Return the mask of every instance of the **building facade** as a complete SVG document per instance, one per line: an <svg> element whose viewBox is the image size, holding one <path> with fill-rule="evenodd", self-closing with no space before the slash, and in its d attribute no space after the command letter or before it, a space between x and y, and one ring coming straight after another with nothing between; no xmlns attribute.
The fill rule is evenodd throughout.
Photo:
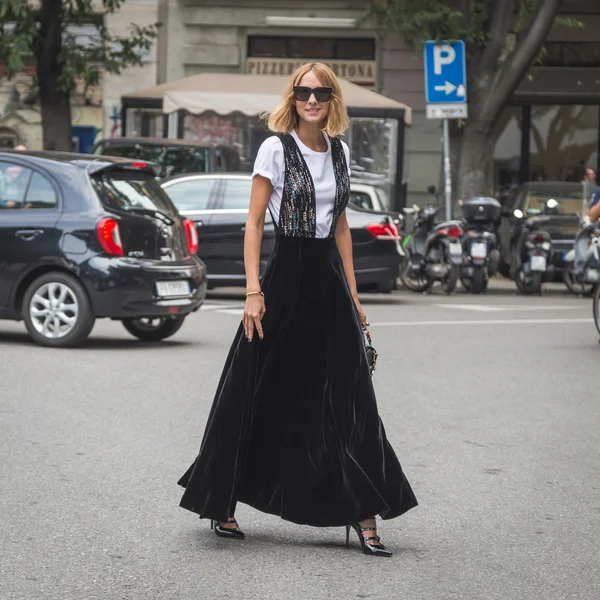
<svg viewBox="0 0 600 600"><path fill-rule="evenodd" d="M219 72L269 74L289 74L298 64L311 60L327 62L339 75L413 107L412 127L407 129L404 162L409 202L423 203L432 199L425 191L430 184L439 184L441 177L441 130L439 121L425 119L423 63L399 36L379 37L375 21L369 15L370 2L363 0L311 0L291 6L276 0L160 0L159 19L163 25L158 50L158 83L170 81L201 72ZM600 3L596 0L565 0L562 13L584 23L584 29L557 27L549 35L544 67L534 69L533 79L524 81L509 102L495 130L494 181L497 192L517 182L532 179L578 179L584 166L598 167L600 75L600 50L596 40L600 26ZM219 124L214 122L214 131L219 132Z"/></svg>
<svg viewBox="0 0 600 600"><path fill-rule="evenodd" d="M495 194L499 196L521 182L535 180L580 181L586 167L600 169L600 46L597 41L600 24L600 2L596 0L564 0L560 17L568 17L582 24L584 28L557 26L551 31L546 41L542 67L534 67L509 100L495 128L494 170L493 177ZM425 117L423 64L399 37L390 36L382 41L379 70L381 83L380 92L393 98L399 98L413 107L413 127L407 131L405 173L412 198L420 202L431 200L424 192L428 184L437 184L441 181L440 122Z"/></svg>
<svg viewBox="0 0 600 600"><path fill-rule="evenodd" d="M119 75L102 74L100 85L85 91L82 81L71 97L71 111L73 131L73 148L77 151L89 151L98 136L112 137L121 135L120 122L120 98L123 93L155 85L157 78L157 43L151 50L142 54L142 65L126 69ZM35 150L43 148L41 115L35 80L35 67L32 60L22 72L10 80L5 77L2 65L0 65L0 148L24 144ZM111 34L126 37L132 23L140 25L150 25L158 22L158 0L127 0L115 14L105 16L105 23ZM82 44L86 43L86 39L96 37L97 31L93 24L70 26L70 33L77 35ZM95 1L96 10L103 10L101 2Z"/></svg>

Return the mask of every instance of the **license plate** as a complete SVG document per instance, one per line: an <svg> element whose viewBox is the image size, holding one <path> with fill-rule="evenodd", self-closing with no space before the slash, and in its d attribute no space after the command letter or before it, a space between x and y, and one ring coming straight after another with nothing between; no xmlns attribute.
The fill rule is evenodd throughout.
<svg viewBox="0 0 600 600"><path fill-rule="evenodd" d="M157 295L163 297L184 296L190 294L190 289L189 282L185 280L180 281L170 281L156 282Z"/></svg>
<svg viewBox="0 0 600 600"><path fill-rule="evenodd" d="M456 243L449 243L449 252L451 256L458 256L462 255L462 246L460 243L454 242Z"/></svg>
<svg viewBox="0 0 600 600"><path fill-rule="evenodd" d="M473 242L471 245L471 256L474 258L487 258L487 247L485 243L477 242Z"/></svg>
<svg viewBox="0 0 600 600"><path fill-rule="evenodd" d="M535 255L531 257L531 271L546 271L547 260L545 256Z"/></svg>

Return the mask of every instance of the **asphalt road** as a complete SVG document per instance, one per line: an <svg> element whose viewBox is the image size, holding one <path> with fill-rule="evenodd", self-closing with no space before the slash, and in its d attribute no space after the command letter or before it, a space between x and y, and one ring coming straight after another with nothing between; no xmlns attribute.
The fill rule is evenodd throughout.
<svg viewBox="0 0 600 600"><path fill-rule="evenodd" d="M510 285L494 286L486 296L396 293L390 296L365 295L363 300L380 357L374 381L386 430L421 504L405 516L379 525L384 542L396 553L392 559L375 559L361 555L356 537L347 551L343 529L300 527L240 505L237 516L248 536L243 543L217 539L206 522L177 507L181 492L175 482L195 456L220 371L240 316L240 293L213 295L206 309L193 316L171 341L149 346L136 341L117 323L98 321L87 346L76 350L49 350L30 344L21 324L0 321L0 599L5 600L82 600L327 599L376 598L380 600L502 599L595 600L600 596L600 411L596 389L600 347L591 316L591 302L552 288L541 298L514 296Z"/></svg>

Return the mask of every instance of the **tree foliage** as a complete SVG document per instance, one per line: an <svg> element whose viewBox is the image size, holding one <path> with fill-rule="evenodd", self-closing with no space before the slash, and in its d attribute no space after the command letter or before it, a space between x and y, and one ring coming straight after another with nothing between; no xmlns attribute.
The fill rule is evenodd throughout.
<svg viewBox="0 0 600 600"><path fill-rule="evenodd" d="M399 33L416 52L421 51L425 41L432 39L443 41L464 40L466 44L469 105L469 118L460 132L455 128L454 144L461 146L453 152L458 161L459 197L490 192L491 132L509 98L533 65L543 63L544 42L551 28L556 24L571 27L583 27L577 20L558 17L563 0L374 0L374 10L384 31Z"/></svg>
<svg viewBox="0 0 600 600"><path fill-rule="evenodd" d="M103 0L99 3L92 0L60 0L60 5L62 47L57 58L63 68L59 78L59 84L62 90L73 91L78 80L83 80L86 86L96 85L103 70L109 73L119 74L124 67L142 65L141 51L150 49L157 34L156 25L148 26L130 25L130 34L126 37L111 35L105 24L105 17L120 9L125 0ZM32 1L28 0L3 0L0 4L0 58L4 63L9 78L22 71L28 61L39 56L42 46L41 23L48 16L43 14L53 8L51 0ZM87 38L84 45L76 34L77 26L94 25L97 35Z"/></svg>

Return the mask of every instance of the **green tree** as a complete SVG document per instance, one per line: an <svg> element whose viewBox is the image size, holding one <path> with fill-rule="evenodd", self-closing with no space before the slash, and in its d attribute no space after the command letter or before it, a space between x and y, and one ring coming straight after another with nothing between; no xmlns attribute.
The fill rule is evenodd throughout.
<svg viewBox="0 0 600 600"><path fill-rule="evenodd" d="M42 118L44 148L70 151L72 138L70 99L78 81L83 81L86 87L98 84L102 70L118 75L123 68L141 64L140 51L149 50L157 34L157 25L142 27L132 23L128 37L113 36L106 28L105 17L119 10L125 0L0 0L0 59L5 65L9 79L21 71L27 64L34 61ZM96 34L83 43L76 36L77 26L95 25Z"/></svg>
<svg viewBox="0 0 600 600"><path fill-rule="evenodd" d="M480 194L492 193L493 130L509 98L534 64L543 58L544 41L554 24L558 22L568 26L582 26L568 19L557 20L563 0L374 0L375 10L385 31L399 32L416 51L421 50L425 41L432 38L441 41L465 40L467 50L469 116L464 123L453 123L451 136L455 198L464 199Z"/></svg>

